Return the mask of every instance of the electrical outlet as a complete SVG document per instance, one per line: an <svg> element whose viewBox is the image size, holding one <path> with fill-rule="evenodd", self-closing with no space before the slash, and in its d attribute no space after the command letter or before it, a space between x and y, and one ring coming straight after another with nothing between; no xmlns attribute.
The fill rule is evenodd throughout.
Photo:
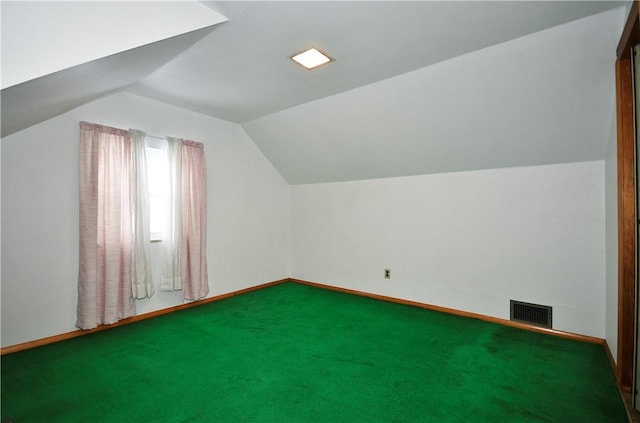
<svg viewBox="0 0 640 423"><path fill-rule="evenodd" d="M387 279L391 279L391 269L387 268L385 268L384 271L384 278Z"/></svg>

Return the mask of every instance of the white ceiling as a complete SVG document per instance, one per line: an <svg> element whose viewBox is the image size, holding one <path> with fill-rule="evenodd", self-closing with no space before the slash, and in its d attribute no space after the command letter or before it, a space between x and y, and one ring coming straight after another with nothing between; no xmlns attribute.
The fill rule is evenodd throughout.
<svg viewBox="0 0 640 423"><path fill-rule="evenodd" d="M428 1L282 2L262 1L254 2L203 2L207 7L227 17L230 21L155 43L2 89L2 133L3 137L112 92L127 91L240 124L289 183L310 183L561 162L602 159L608 136L613 105L613 58L625 14L624 8L607 11L630 2L594 1L498 1L444 2ZM336 61L311 72L297 66L287 57L313 45L333 56Z"/></svg>
<svg viewBox="0 0 640 423"><path fill-rule="evenodd" d="M8 135L59 115L79 106L107 95L122 91L176 56L212 30L211 28L205 28L81 64L3 89L1 94L2 108L2 137Z"/></svg>
<svg viewBox="0 0 640 423"><path fill-rule="evenodd" d="M395 76L482 48L606 10L615 4L608 2L562 2L406 1L323 1L281 2L260 1L256 2L203 2L229 18L229 22L223 24L194 47L131 87L128 91L236 122L244 122L301 104ZM310 72L293 65L288 57L312 46L318 47L336 59L331 65Z"/></svg>
<svg viewBox="0 0 640 423"><path fill-rule="evenodd" d="M615 86L614 77L615 50L624 15L623 10L614 10L542 31L335 95L297 106L243 123L244 129L289 182L295 184L355 180L521 166L600 160L605 156L613 119Z"/></svg>
<svg viewBox="0 0 640 423"><path fill-rule="evenodd" d="M199 2L193 1L171 2L156 2L151 10L143 1L120 1L116 2L100 1L2 1L2 52L2 89L30 80L97 59L226 21L225 17Z"/></svg>

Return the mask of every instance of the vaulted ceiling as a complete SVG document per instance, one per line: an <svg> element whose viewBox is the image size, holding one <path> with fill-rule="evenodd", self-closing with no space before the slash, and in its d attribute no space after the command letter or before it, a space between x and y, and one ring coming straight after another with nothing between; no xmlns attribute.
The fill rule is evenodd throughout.
<svg viewBox="0 0 640 423"><path fill-rule="evenodd" d="M49 61L17 60L12 57L39 57L29 51L39 40L20 41L29 28L18 3L2 1L2 75L35 75L2 83L2 133L4 137L108 94L125 91L240 124L289 183L312 183L603 159L612 122L614 87L613 74L614 54L629 2L595 1L470 1L386 1L182 2L171 5L185 11L159 14L161 2L144 2L144 21L152 28L171 28L173 32L154 34L155 41L144 40L49 71L16 73L14 63L27 69ZM336 60L311 72L294 64L288 56L315 45ZM67 34L65 45L51 45L48 50L73 51L69 39L75 23L59 19L58 26L45 28L43 40L50 42L52 34ZM32 3L29 17L41 10L48 26L55 7L68 12L69 2L50 2L47 9ZM144 31L139 27L122 38L131 41Z"/></svg>

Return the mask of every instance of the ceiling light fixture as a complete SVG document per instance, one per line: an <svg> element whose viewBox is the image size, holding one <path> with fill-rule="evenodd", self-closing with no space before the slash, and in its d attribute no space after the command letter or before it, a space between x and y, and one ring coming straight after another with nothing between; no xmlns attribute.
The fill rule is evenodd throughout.
<svg viewBox="0 0 640 423"><path fill-rule="evenodd" d="M333 61L333 59L323 53L315 48L311 48L303 52L298 53L290 57L293 60L307 69L313 69L319 66Z"/></svg>

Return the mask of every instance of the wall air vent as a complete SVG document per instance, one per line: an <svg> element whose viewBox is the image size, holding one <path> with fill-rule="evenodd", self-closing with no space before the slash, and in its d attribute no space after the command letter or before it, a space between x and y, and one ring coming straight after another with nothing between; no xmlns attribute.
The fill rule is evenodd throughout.
<svg viewBox="0 0 640 423"><path fill-rule="evenodd" d="M539 305L523 302L520 301L510 300L510 320L548 328L552 328L552 306Z"/></svg>

